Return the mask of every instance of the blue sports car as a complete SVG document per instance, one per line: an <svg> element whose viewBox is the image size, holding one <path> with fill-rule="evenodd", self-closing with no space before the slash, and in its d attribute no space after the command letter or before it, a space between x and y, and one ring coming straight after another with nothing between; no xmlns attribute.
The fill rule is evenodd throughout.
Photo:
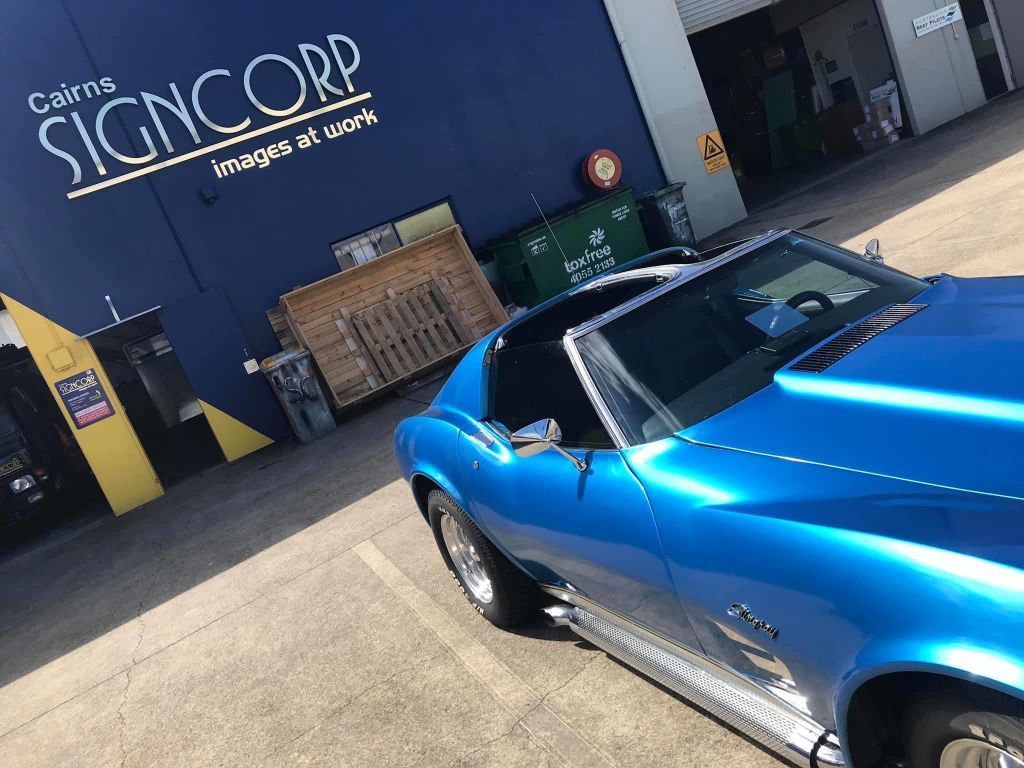
<svg viewBox="0 0 1024 768"><path fill-rule="evenodd" d="M399 424L395 437L396 455L447 566L473 606L492 623L506 628L544 612L552 624L564 626L797 764L961 768L1024 765L1024 278L912 277L883 265L874 240L863 256L790 230L704 253L678 248L657 252L563 294L494 331L467 354L428 410Z"/></svg>

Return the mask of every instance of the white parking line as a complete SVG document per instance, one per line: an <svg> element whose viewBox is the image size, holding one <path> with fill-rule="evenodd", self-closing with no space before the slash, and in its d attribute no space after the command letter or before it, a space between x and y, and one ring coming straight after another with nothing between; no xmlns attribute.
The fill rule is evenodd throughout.
<svg viewBox="0 0 1024 768"><path fill-rule="evenodd" d="M537 742L566 766L585 768L615 765L614 761L552 710L539 695L480 643L468 635L446 612L413 582L382 552L368 539L354 547L354 551L398 597L414 611L422 623L435 634L448 649L518 720Z"/></svg>

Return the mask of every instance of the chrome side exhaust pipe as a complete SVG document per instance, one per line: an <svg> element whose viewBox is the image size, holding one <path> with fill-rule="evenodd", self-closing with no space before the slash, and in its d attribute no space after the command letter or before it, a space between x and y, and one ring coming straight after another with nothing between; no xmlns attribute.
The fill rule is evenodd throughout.
<svg viewBox="0 0 1024 768"><path fill-rule="evenodd" d="M551 627L562 627L571 626L573 613L576 609L568 605L557 605L542 609L545 616L546 623Z"/></svg>
<svg viewBox="0 0 1024 768"><path fill-rule="evenodd" d="M833 734L807 716L748 680L708 659L633 624L622 617L594 609L561 603L543 609L547 623L554 627L568 627L577 635L735 727L769 749L797 764L810 768L843 767L845 762L841 747ZM567 593L553 589L548 592L561 599Z"/></svg>

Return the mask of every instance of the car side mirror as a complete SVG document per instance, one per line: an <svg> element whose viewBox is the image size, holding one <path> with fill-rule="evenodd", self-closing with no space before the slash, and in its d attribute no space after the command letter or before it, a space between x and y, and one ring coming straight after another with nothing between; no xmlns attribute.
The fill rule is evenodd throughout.
<svg viewBox="0 0 1024 768"><path fill-rule="evenodd" d="M569 460L581 472L585 472L588 467L587 462L570 454L561 447L562 432L555 419L543 419L527 426L517 431L510 436L513 449L516 455L522 458L527 458L535 456L549 449L554 450Z"/></svg>
<svg viewBox="0 0 1024 768"><path fill-rule="evenodd" d="M879 263L884 263L884 259L881 252L879 239L873 238L865 245L863 255L865 259L871 261Z"/></svg>

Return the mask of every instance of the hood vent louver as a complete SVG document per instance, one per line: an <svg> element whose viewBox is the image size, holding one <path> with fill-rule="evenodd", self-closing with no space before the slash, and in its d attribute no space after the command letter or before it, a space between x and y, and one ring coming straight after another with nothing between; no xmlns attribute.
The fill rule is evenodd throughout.
<svg viewBox="0 0 1024 768"><path fill-rule="evenodd" d="M821 373L850 353L880 334L926 308L925 304L896 304L849 328L792 365L789 370L797 372Z"/></svg>

